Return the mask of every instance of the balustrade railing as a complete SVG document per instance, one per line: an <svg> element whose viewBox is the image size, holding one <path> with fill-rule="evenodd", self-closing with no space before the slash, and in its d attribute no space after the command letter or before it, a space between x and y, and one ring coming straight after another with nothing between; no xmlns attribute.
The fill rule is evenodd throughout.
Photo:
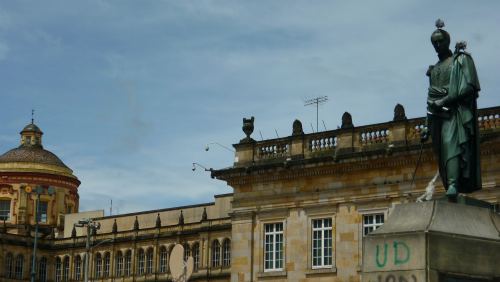
<svg viewBox="0 0 500 282"><path fill-rule="evenodd" d="M480 110L478 116L478 125L480 129L480 130L484 130L500 128L500 109L498 108L490 108L488 109Z"/></svg>
<svg viewBox="0 0 500 282"><path fill-rule="evenodd" d="M337 143L337 138L335 135L335 131L327 131L325 132L318 133L307 135L306 134L306 139L307 149L312 153L327 151L336 149Z"/></svg>
<svg viewBox="0 0 500 282"><path fill-rule="evenodd" d="M257 154L256 158L261 160L286 157L290 155L290 150L291 144L289 140L282 141L278 140L274 141L270 140L263 142L259 142L257 147L256 154Z"/></svg>
<svg viewBox="0 0 500 282"><path fill-rule="evenodd" d="M383 126L365 127L361 129L360 134L359 132L360 138L360 145L362 146L366 146L383 143L387 143L390 130L388 124Z"/></svg>
<svg viewBox="0 0 500 282"><path fill-rule="evenodd" d="M351 130L340 129L302 135L300 139L295 136L261 141L250 143L253 148L253 159L242 157L242 163L250 161L259 162L257 161L288 159L289 157L300 156L307 158L314 158L315 156L337 152L337 149L349 148L348 152L357 152L374 150L378 150L382 146L392 144L396 146L404 146L404 144L415 144L420 142L420 136L422 132L426 127L424 117L398 121L356 127ZM480 109L478 112L478 125L481 132L495 132L500 129L500 107Z"/></svg>

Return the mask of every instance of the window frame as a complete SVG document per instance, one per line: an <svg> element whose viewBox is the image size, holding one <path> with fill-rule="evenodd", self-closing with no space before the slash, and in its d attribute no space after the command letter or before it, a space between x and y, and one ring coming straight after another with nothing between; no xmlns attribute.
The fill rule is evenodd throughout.
<svg viewBox="0 0 500 282"><path fill-rule="evenodd" d="M127 250L125 253L124 260L124 276L130 276L132 271L132 252L131 250Z"/></svg>
<svg viewBox="0 0 500 282"><path fill-rule="evenodd" d="M101 253L97 253L94 260L95 265L94 268L94 278L98 278L97 279L102 277L102 262L103 262Z"/></svg>
<svg viewBox="0 0 500 282"><path fill-rule="evenodd" d="M140 276L144 275L145 273L145 253L143 249L141 247L138 251L137 256L137 275Z"/></svg>
<svg viewBox="0 0 500 282"><path fill-rule="evenodd" d="M23 279L24 265L24 257L22 254L18 254L15 258L14 262L14 268L13 275L14 279L20 280Z"/></svg>
<svg viewBox="0 0 500 282"><path fill-rule="evenodd" d="M116 255L116 260L115 264L116 266L115 271L115 275L116 277L120 277L124 275L124 256L122 251L118 251Z"/></svg>
<svg viewBox="0 0 500 282"><path fill-rule="evenodd" d="M56 259L54 272L55 276L55 282L61 282L62 280L62 262L60 257L57 257Z"/></svg>
<svg viewBox="0 0 500 282"><path fill-rule="evenodd" d="M212 268L216 268L221 266L221 245L218 239L215 239L211 241L211 245L210 247L211 253L210 258L211 256L211 261L210 265ZM214 243L216 242L217 244L215 245ZM217 249L216 247L217 245Z"/></svg>
<svg viewBox="0 0 500 282"><path fill-rule="evenodd" d="M103 269L102 276L103 278L107 278L110 277L111 263L111 254L108 252L107 251L104 255L103 264Z"/></svg>
<svg viewBox="0 0 500 282"><path fill-rule="evenodd" d="M275 272L284 271L284 267L286 263L285 240L285 230L286 228L285 221L274 221L272 222L264 222L262 225L262 230L263 238L262 242L263 258L263 272ZM271 249L272 257L270 260L266 260L266 253L267 235L270 235L273 239L271 244L274 246L272 250ZM281 235L281 259L277 260L276 257L277 252L276 252L275 248L277 240L275 239ZM266 229L267 226L274 226L271 231L268 232ZM272 267L268 268L266 264L267 261L271 261ZM281 230L276 231L278 225L281 225ZM279 261L281 261L281 265L276 264Z"/></svg>
<svg viewBox="0 0 500 282"><path fill-rule="evenodd" d="M227 238L226 237L223 241L222 246L222 266L225 267L229 267L231 264L231 240Z"/></svg>
<svg viewBox="0 0 500 282"><path fill-rule="evenodd" d="M335 262L334 256L335 252L334 243L335 236L334 232L335 230L334 225L334 221L333 216L325 216L321 217L310 218L310 248L310 265L311 269L328 269L333 267ZM322 245L318 248L322 251L319 259L321 263L316 265L315 264L315 257L314 253L315 247L314 245L315 241L315 232L319 232L320 236L319 242ZM325 234L330 230L330 247L331 251L330 256L330 264L325 264L325 260L328 256L325 256L325 249L328 247L325 247ZM315 222L318 221L321 223L321 227L315 227ZM330 226L325 226L325 221L330 220Z"/></svg>
<svg viewBox="0 0 500 282"><path fill-rule="evenodd" d="M62 271L62 281L66 282L67 281L69 280L70 272L70 260L69 256L65 256L63 260Z"/></svg>
<svg viewBox="0 0 500 282"><path fill-rule="evenodd" d="M82 277L82 258L79 254L75 256L74 261L75 274L74 276L75 280L80 281Z"/></svg>
<svg viewBox="0 0 500 282"><path fill-rule="evenodd" d="M197 242L196 241L193 245L192 251L193 261L193 266L194 272L198 271L200 264L200 244Z"/></svg>
<svg viewBox="0 0 500 282"><path fill-rule="evenodd" d="M147 275L152 274L153 274L154 258L154 252L153 248L148 248L148 250L146 252L146 263L145 272Z"/></svg>
<svg viewBox="0 0 500 282"><path fill-rule="evenodd" d="M167 273L168 265L168 248L164 246L161 246L160 248L159 261L159 273Z"/></svg>
<svg viewBox="0 0 500 282"><path fill-rule="evenodd" d="M38 222L41 224L48 224L49 222L49 202L40 200L38 205L38 209L36 213L36 214L38 218ZM42 213L42 208L41 210L42 205L46 205L45 213ZM46 216L44 218L41 216L44 215Z"/></svg>
<svg viewBox="0 0 500 282"><path fill-rule="evenodd" d="M38 281L43 282L47 281L47 269L48 261L46 257L41 257L38 263Z"/></svg>
<svg viewBox="0 0 500 282"><path fill-rule="evenodd" d="M12 199L8 198L1 198L0 201L0 221L11 221L11 213ZM3 210L2 207L2 202L4 202L4 204L8 202L8 210L7 208L6 210L7 206L3 207ZM3 215L2 216L2 212L7 213Z"/></svg>

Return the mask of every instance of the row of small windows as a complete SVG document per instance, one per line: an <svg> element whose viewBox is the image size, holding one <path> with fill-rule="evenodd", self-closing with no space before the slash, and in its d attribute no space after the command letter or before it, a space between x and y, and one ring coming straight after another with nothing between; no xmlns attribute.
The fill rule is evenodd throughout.
<svg viewBox="0 0 500 282"><path fill-rule="evenodd" d="M212 258L211 263L212 268L222 266L226 267L230 266L231 260L231 243L229 239L225 239L221 245L218 240L214 240L211 245ZM12 279L23 279L23 274L25 261L24 256L20 254L14 257L13 253L7 253L5 260L5 277ZM146 275L154 273L154 261L153 248L148 248L147 250L139 249L137 255L137 275ZM128 250L124 252L120 251L117 252L115 262L115 276L118 277L132 275L132 251ZM110 277L111 265L111 254L107 251L104 255L97 253L94 259L94 278L105 278ZM55 261L55 282L69 281L70 277L70 257L66 256L63 258L57 257ZM195 272L199 269L200 263L200 243L195 243L191 248L188 244L184 245L184 258L193 255ZM159 251L159 264L158 273L168 273L168 259L171 249L162 246ZM47 258L43 257L36 262L36 267L35 271L37 280L43 282L47 281ZM74 280L83 280L85 255L76 255L74 261ZM29 264L31 269L31 260Z"/></svg>
<svg viewBox="0 0 500 282"><path fill-rule="evenodd" d="M218 240L212 241L211 248L212 254L211 267L217 267L222 266L226 267L230 266L231 260L230 254L231 252L231 240L225 239L221 245ZM154 274L154 252L152 247L145 250L140 248L137 252L136 261L136 270L135 274L139 276ZM132 250L127 250L123 252L119 251L116 253L114 262L115 266L114 271L114 276L119 277L132 275ZM93 270L94 278L107 278L111 276L111 254L107 252L103 254L97 253L94 257L94 264ZM56 282L68 281L70 264L68 255L62 259L58 257L55 263L55 278ZM197 241L191 247L185 243L184 248L184 260L189 256L193 256L195 272L200 268L200 245ZM168 273L168 259L172 248L167 249L163 246L159 249L158 262L158 273ZM85 259L85 255L76 255L74 261L74 280L83 280L83 272Z"/></svg>
<svg viewBox="0 0 500 282"><path fill-rule="evenodd" d="M320 219L313 219L311 223L312 227L311 234L312 238L311 255L311 262L312 268L321 268L332 267L333 261L333 229L332 218L324 218ZM264 224L264 271L279 271L283 270L284 260L284 228L282 222ZM379 227L384 224L384 213L370 214L363 215L363 237Z"/></svg>
<svg viewBox="0 0 500 282"><path fill-rule="evenodd" d="M4 271L4 275L6 278L22 280L23 279L24 271L24 266L25 262L24 255L20 254L14 257L13 253L7 253L4 264L5 269ZM44 282L46 281L47 273L47 257L39 258L35 264L36 270L35 268L35 273L37 281ZM28 263L30 268L28 273L31 273L31 259Z"/></svg>

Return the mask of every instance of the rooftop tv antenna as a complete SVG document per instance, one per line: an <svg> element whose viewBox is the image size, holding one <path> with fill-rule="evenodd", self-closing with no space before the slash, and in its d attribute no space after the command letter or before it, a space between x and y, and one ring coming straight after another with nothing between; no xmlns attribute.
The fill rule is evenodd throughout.
<svg viewBox="0 0 500 282"><path fill-rule="evenodd" d="M306 100L305 99L304 106L316 105L316 122L317 120L316 132L319 132L319 105L324 103L328 101L328 96L322 96L314 98Z"/></svg>

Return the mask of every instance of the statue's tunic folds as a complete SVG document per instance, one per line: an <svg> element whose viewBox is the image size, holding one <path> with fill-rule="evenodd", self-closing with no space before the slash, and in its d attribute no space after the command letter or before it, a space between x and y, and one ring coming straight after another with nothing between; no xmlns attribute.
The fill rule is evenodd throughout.
<svg viewBox="0 0 500 282"><path fill-rule="evenodd" d="M479 152L479 135L477 121L477 107L476 100L480 87L474 63L470 55L464 52L460 52L438 63L430 70L430 83L428 99L435 101L444 98L446 110L438 110L429 108L428 120L435 153L439 160L439 168L441 177L446 190L450 184L450 179L455 180L458 193L469 193L481 189L481 182ZM450 165L457 168L449 167Z"/></svg>

